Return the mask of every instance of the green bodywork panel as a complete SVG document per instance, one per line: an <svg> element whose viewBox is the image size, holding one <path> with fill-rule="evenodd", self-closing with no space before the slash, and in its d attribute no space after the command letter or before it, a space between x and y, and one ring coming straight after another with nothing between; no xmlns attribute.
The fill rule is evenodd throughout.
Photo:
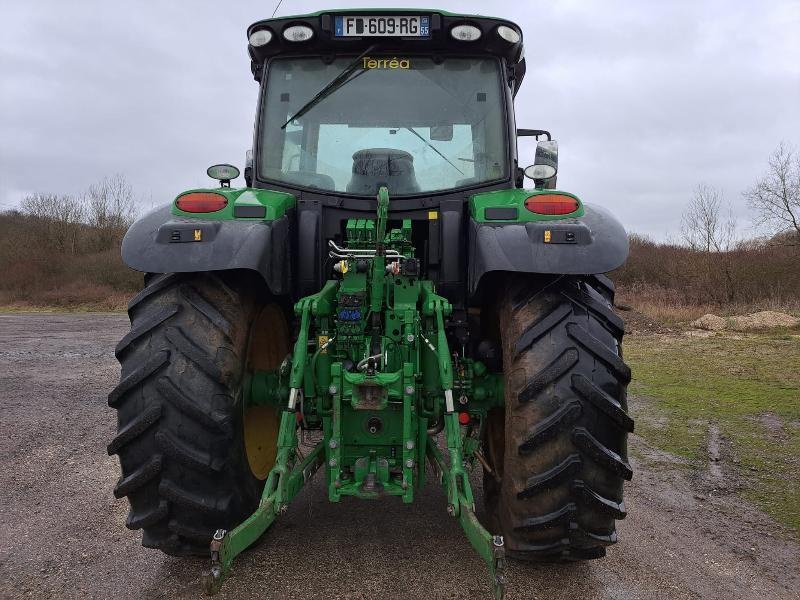
<svg viewBox="0 0 800 600"><path fill-rule="evenodd" d="M584 208L582 203L575 195L562 191L546 189L529 190L515 189L500 190L477 194L470 197L469 202L470 215L476 222L497 223L512 223L542 221L548 221L579 217L584 216ZM578 201L578 209L574 212L562 215L548 215L533 213L525 208L526 199L538 195L551 195L553 194L568 196ZM486 219L484 211L488 208L511 208L512 206L518 208L518 215L516 219L503 220L499 219Z"/></svg>
<svg viewBox="0 0 800 600"><path fill-rule="evenodd" d="M192 218L201 218L205 220L242 220L271 221L283 217L287 210L296 206L296 199L294 195L276 191L252 188L237 188L220 187L216 188L193 189L185 191L177 196L176 200L185 195L198 192L213 193L224 196L229 201L223 209L214 212L202 213L193 213L182 211L173 202L172 213L177 216ZM266 210L264 217L252 218L234 217L234 206L263 206Z"/></svg>

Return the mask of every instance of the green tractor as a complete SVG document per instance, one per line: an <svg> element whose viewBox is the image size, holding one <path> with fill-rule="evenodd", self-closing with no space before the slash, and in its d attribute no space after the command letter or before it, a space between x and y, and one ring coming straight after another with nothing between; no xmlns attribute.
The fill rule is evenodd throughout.
<svg viewBox="0 0 800 600"><path fill-rule="evenodd" d="M234 557L258 540L320 468L330 502L347 497L412 503L428 479L445 487L448 514L456 519L489 569L495 596L503 596L505 559L540 561L597 559L616 541L615 520L626 517L622 482L631 478L625 443L634 426L625 404L630 371L622 359L623 322L613 311L614 286L604 274L624 263L629 248L624 228L606 211L556 189L557 145L546 131L516 128L513 103L526 71L520 27L507 20L426 10L360 10L331 11L259 21L247 30L252 73L260 88L254 138L244 171L245 187L230 187L240 172L232 165L214 165L207 172L221 187L190 190L134 223L123 241L124 262L145 274L144 289L129 302L131 330L116 347L122 378L108 400L118 413L119 431L107 450L119 456L122 475L113 493L130 501L128 528L143 530L142 545L174 555L211 555L205 586L213 594L229 574ZM518 164L517 137L536 136L535 164L523 169ZM481 465L486 522L478 521L470 472Z"/></svg>

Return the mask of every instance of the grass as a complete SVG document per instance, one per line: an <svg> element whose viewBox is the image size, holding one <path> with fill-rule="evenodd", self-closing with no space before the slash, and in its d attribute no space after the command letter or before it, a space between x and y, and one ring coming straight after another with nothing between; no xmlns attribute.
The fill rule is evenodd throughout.
<svg viewBox="0 0 800 600"><path fill-rule="evenodd" d="M637 421L637 432L654 445L691 461L699 468L706 467L708 431L712 423L718 427L724 443L722 455L725 471L736 476L742 495L758 504L777 520L800 533L800 376L800 336L791 332L755 335L717 335L706 338L682 336L631 336L626 341L626 359L630 362L634 375L630 391L640 399L630 402Z"/></svg>

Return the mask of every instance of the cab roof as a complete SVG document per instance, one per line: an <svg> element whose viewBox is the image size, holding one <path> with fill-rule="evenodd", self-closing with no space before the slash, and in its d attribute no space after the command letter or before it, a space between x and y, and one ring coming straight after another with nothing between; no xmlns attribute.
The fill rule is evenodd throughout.
<svg viewBox="0 0 800 600"><path fill-rule="evenodd" d="M306 55L358 55L377 43L374 54L398 53L442 55L491 55L504 59L513 73L513 92L517 92L525 73L525 63L521 28L511 21L499 18L475 15L457 14L435 9L366 9L331 9L303 15L296 15L258 21L247 29L248 41L252 33L261 30L268 30L271 35L270 42L256 47L248 42L248 50L251 60L251 70L256 80L260 81L264 63L273 56ZM374 37L367 35L359 37L338 37L335 33L336 17L341 15L374 16L417 16L428 17L430 33L427 37ZM306 25L315 32L309 40L300 42L287 40L283 34L286 29L296 25ZM450 31L458 25L472 25L481 31L480 37L474 41L455 40ZM499 26L509 27L519 33L519 42L511 43L496 33Z"/></svg>

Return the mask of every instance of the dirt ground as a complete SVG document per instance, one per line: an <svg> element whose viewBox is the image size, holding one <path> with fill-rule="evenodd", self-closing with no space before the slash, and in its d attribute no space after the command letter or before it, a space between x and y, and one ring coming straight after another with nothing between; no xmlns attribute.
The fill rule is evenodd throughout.
<svg viewBox="0 0 800 600"><path fill-rule="evenodd" d="M119 473L116 459L106 456L105 447L115 428L115 415L106 405L106 395L119 375L112 348L128 328L125 316L92 314L0 314L0 598L199 598L198 576L206 561L171 558L141 547L138 534L125 529L126 500L115 500L111 492ZM610 548L607 559L564 566L510 564L508 598L561 599L745 598L758 600L800 597L800 546L766 515L732 494L720 492L715 473L699 474L672 456L655 450L634 434L631 451L635 475L627 490L628 519L619 523L620 543ZM468 544L456 522L446 515L444 493L434 485L425 489L413 506L391 501L328 503L319 479L304 490L257 547L239 558L220 598L489 598L489 589L483 564Z"/></svg>

